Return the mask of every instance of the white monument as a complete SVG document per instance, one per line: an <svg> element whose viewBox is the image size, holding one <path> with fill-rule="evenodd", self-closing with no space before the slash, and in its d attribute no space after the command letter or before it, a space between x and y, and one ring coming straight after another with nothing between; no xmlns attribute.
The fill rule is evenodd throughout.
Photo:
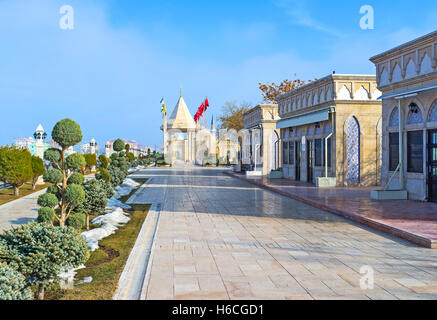
<svg viewBox="0 0 437 320"><path fill-rule="evenodd" d="M216 133L213 123L210 131L200 124L196 124L182 96L182 91L180 97L168 121L164 113L162 127L164 146L163 148L166 162L173 165L176 162L180 162L203 165L207 163L215 164L216 160Z"/></svg>

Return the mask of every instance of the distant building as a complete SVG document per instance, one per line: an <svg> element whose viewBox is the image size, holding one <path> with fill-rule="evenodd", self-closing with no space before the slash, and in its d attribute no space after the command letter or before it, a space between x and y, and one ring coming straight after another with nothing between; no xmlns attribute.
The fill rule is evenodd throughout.
<svg viewBox="0 0 437 320"><path fill-rule="evenodd" d="M15 146L22 148L27 148L32 155L37 156L37 149L36 140L30 137L28 138L22 138L15 140ZM53 146L49 143L44 142L43 144L44 146L44 152L48 149L52 147Z"/></svg>
<svg viewBox="0 0 437 320"><path fill-rule="evenodd" d="M122 139L125 144L129 144L130 146L131 152L136 156L138 156L140 152L137 150L139 150L139 146L138 142L134 141L126 140ZM113 145L116 140L110 140L106 142L105 147L105 153L107 157L109 157L115 152L113 149Z"/></svg>
<svg viewBox="0 0 437 320"><path fill-rule="evenodd" d="M277 128L281 130L282 158L281 160L284 176L294 180L316 183L320 186L374 186L380 183L381 131L381 103L378 99L382 93L377 89L376 75L348 75L332 74L278 97L279 115L283 119L277 122Z"/></svg>
<svg viewBox="0 0 437 320"><path fill-rule="evenodd" d="M79 152L83 154L98 154L100 149L99 145L96 142L94 138L91 141L91 142L83 144L80 146L80 150Z"/></svg>
<svg viewBox="0 0 437 320"><path fill-rule="evenodd" d="M200 165L211 164L216 164L217 160L217 143L216 132L213 121L209 130L199 123L195 122L182 96L182 91L179 99L168 121L166 114L163 118L163 124L161 128L163 132L164 151L166 163L173 164L176 162L195 163Z"/></svg>
<svg viewBox="0 0 437 320"><path fill-rule="evenodd" d="M243 114L244 127L245 129L242 135L242 164L248 164L257 165L257 170L262 171L262 175L267 175L273 170L280 168L280 140L279 138L280 130L276 129L276 124L278 120L280 120L278 113L278 104L261 104Z"/></svg>

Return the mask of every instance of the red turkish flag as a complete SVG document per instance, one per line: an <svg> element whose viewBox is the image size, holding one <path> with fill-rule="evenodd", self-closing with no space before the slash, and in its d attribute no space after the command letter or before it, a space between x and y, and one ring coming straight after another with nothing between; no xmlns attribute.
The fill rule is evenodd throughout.
<svg viewBox="0 0 437 320"><path fill-rule="evenodd" d="M206 109L210 106L209 103L208 99L206 98L204 103L206 108Z"/></svg>

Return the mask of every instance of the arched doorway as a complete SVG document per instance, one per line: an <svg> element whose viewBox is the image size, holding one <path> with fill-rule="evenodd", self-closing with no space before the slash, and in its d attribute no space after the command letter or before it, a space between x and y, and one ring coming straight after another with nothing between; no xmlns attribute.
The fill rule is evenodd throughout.
<svg viewBox="0 0 437 320"><path fill-rule="evenodd" d="M348 119L346 127L346 134L347 156L347 178L346 180L348 184L359 184L360 182L360 128L358 120L353 116Z"/></svg>

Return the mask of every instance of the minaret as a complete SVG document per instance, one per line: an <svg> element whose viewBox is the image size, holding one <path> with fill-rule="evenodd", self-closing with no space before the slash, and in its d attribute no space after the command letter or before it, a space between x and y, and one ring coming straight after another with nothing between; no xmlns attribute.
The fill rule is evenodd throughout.
<svg viewBox="0 0 437 320"><path fill-rule="evenodd" d="M212 116L211 124L210 139L210 150L209 154L217 155L217 144L216 131L214 121L214 116ZM215 159L214 160L215 162Z"/></svg>
<svg viewBox="0 0 437 320"><path fill-rule="evenodd" d="M163 118L163 134L164 150L164 154L167 154L167 136L167 117L166 113L164 113Z"/></svg>

